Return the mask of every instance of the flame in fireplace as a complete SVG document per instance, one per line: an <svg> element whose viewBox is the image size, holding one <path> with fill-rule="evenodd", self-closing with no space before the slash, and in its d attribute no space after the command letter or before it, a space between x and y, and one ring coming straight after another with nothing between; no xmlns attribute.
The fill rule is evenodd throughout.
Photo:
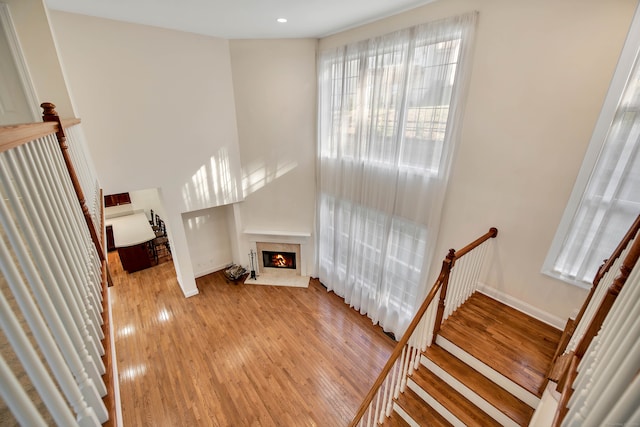
<svg viewBox="0 0 640 427"><path fill-rule="evenodd" d="M281 268L296 269L295 253L287 252L280 252L262 251L262 256L264 267L273 268Z"/></svg>

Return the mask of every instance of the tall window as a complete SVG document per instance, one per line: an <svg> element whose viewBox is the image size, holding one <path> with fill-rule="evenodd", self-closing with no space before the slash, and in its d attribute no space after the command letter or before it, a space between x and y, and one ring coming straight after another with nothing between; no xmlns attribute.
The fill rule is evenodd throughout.
<svg viewBox="0 0 640 427"><path fill-rule="evenodd" d="M600 265L611 253L640 212L640 62L637 57L640 47L640 23L636 17L621 57L598 123L595 128L591 143L570 202L557 233L543 269L546 273L583 287L589 287Z"/></svg>
<svg viewBox="0 0 640 427"><path fill-rule="evenodd" d="M321 281L353 306L396 335L404 331L424 294L425 282L439 223L440 212L452 155L462 115L463 96L476 13L427 24L321 53L319 64L319 135L318 268Z"/></svg>

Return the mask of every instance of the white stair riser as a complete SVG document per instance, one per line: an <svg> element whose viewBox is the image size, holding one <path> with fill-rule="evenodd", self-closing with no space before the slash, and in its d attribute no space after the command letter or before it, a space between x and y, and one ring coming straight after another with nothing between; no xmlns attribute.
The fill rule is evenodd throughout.
<svg viewBox="0 0 640 427"><path fill-rule="evenodd" d="M493 369L481 361L475 358L438 334L435 342L441 347L501 387L528 405L532 408L536 408L540 402L539 398Z"/></svg>
<svg viewBox="0 0 640 427"><path fill-rule="evenodd" d="M412 427L422 427L412 419L400 406L395 403L394 402L393 407L394 411L398 413L401 417L405 421Z"/></svg>
<svg viewBox="0 0 640 427"><path fill-rule="evenodd" d="M466 386L423 355L421 358L421 364L428 369L445 382L483 411L488 415L505 427L520 427L515 422L480 396Z"/></svg>
<svg viewBox="0 0 640 427"><path fill-rule="evenodd" d="M413 380L409 379L407 386L413 391L417 394L430 406L435 410L450 423L455 427L466 427L465 424L456 417L435 399L424 390L416 384Z"/></svg>

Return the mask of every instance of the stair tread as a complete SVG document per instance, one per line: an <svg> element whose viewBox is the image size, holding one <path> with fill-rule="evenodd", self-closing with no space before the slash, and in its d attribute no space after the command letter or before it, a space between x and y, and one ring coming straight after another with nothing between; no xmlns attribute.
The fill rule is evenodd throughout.
<svg viewBox="0 0 640 427"><path fill-rule="evenodd" d="M424 351L424 355L435 364L451 375L512 420L519 425L527 425L533 415L534 409L511 394L436 344Z"/></svg>
<svg viewBox="0 0 640 427"><path fill-rule="evenodd" d="M391 415L384 421L383 425L389 427L410 427L410 424L405 421L397 412L393 411Z"/></svg>
<svg viewBox="0 0 640 427"><path fill-rule="evenodd" d="M561 331L483 294L476 292L442 324L440 335L533 394L540 397L552 359L561 336Z"/></svg>
<svg viewBox="0 0 640 427"><path fill-rule="evenodd" d="M452 425L434 409L425 402L413 390L406 388L404 392L400 394L396 400L396 402L412 419L420 425L426 425L438 427L450 427Z"/></svg>
<svg viewBox="0 0 640 427"><path fill-rule="evenodd" d="M414 372L410 378L421 388L448 410L466 426L473 427L500 426L500 424L470 401L455 390L426 368L422 367Z"/></svg>

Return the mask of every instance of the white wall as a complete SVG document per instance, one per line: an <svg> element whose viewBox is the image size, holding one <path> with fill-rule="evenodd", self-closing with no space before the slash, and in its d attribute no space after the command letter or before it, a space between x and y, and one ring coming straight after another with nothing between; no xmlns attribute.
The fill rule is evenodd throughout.
<svg viewBox="0 0 640 427"><path fill-rule="evenodd" d="M150 211L153 210L155 215L159 215L163 220L165 216L164 208L160 199L160 196L157 188L152 188L150 189L131 191L129 193L131 203L122 205L107 207L105 209L105 217L108 218L125 214L130 214L137 211L144 211L148 219L151 220Z"/></svg>
<svg viewBox="0 0 640 427"><path fill-rule="evenodd" d="M74 117L74 111L65 82L50 27L46 8L43 0L2 0L2 2L8 4L12 18L28 69L39 103L48 102L53 102L59 115L64 118Z"/></svg>
<svg viewBox="0 0 640 427"><path fill-rule="evenodd" d="M316 87L316 40L310 39L290 40L230 40L230 47L245 201L240 204L236 212L239 216L238 231L239 246L238 263L247 264L248 242L242 234L242 230L314 232L315 194ZM308 260L307 271L312 271L313 257L312 253Z"/></svg>
<svg viewBox="0 0 640 427"><path fill-rule="evenodd" d="M199 277L221 269L233 261L230 236L228 225L228 212L233 210L232 206L221 206L182 214L191 259L195 276Z"/></svg>
<svg viewBox="0 0 640 427"><path fill-rule="evenodd" d="M228 44L226 40L169 30L61 12L51 11L50 18L79 117L83 118L83 125L100 180L106 194L158 187L164 206L178 279L186 296L197 292L181 213L231 203L242 199L238 143Z"/></svg>
<svg viewBox="0 0 640 427"><path fill-rule="evenodd" d="M134 210L140 209L144 210L149 220L150 218L150 211L153 210L155 215L159 215L164 221L165 213L164 208L157 188L149 188L151 189L138 190L129 192L132 206Z"/></svg>
<svg viewBox="0 0 640 427"><path fill-rule="evenodd" d="M585 291L539 273L569 196L610 81L636 5L637 0L541 0L533 2L502 0L449 0L436 2L402 14L320 40L320 50L424 22L475 10L479 13L475 54L462 134L445 202L437 252L443 257L449 247L460 248L493 226L498 227L497 251L487 283L494 290L559 318L566 318L583 300ZM433 278L442 258L435 260L431 274Z"/></svg>

